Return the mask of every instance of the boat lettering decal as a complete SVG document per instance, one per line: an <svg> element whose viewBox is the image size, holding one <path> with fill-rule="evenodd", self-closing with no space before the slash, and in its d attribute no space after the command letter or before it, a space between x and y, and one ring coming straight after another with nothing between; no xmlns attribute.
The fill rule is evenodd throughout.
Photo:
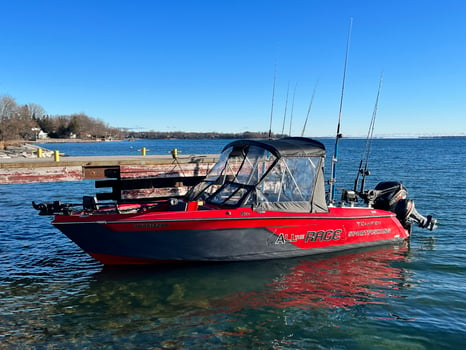
<svg viewBox="0 0 466 350"><path fill-rule="evenodd" d="M390 228L386 228L384 229L365 230L357 231L351 231L348 233L348 237L361 236L368 236L373 235L386 234L391 232L391 230Z"/></svg>
<svg viewBox="0 0 466 350"><path fill-rule="evenodd" d="M280 233L275 242L275 244L283 244L287 242L296 242L299 240L303 240L305 236L303 235L299 235L291 234L291 235Z"/></svg>
<svg viewBox="0 0 466 350"><path fill-rule="evenodd" d="M304 243L315 242L323 241L340 240L342 231L340 228L336 230L316 231L309 231L305 234L297 235L293 234L289 234L291 235L280 233L276 239L275 244L284 244L287 242L293 242L304 241Z"/></svg>
<svg viewBox="0 0 466 350"><path fill-rule="evenodd" d="M159 228L166 227L169 225L166 223L140 223L132 225L134 226L132 227L136 228Z"/></svg>
<svg viewBox="0 0 466 350"><path fill-rule="evenodd" d="M355 223L359 226L379 225L381 225L381 221L374 221L364 222L366 221L359 222L359 221Z"/></svg>
<svg viewBox="0 0 466 350"><path fill-rule="evenodd" d="M339 240L341 237L342 230L340 229L336 229L338 230L314 231L308 231L306 235L305 243L311 242L322 241Z"/></svg>

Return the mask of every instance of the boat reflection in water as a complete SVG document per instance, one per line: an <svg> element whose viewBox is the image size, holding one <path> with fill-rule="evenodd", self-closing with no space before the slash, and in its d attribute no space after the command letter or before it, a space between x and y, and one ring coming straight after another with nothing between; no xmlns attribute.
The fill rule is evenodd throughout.
<svg viewBox="0 0 466 350"><path fill-rule="evenodd" d="M228 295L223 301L228 308L239 310L245 308L267 307L271 305L276 308L283 308L294 307L301 308L324 307L349 307L360 304L377 303L387 303L386 297L397 297L397 290L405 285L405 275L404 270L393 266L395 261L402 261L406 258L408 250L408 243L406 242L401 245L362 251L341 255L336 255L318 259L302 259L289 262L284 273L279 273L265 282L266 288L250 292L239 292Z"/></svg>
<svg viewBox="0 0 466 350"><path fill-rule="evenodd" d="M95 280L90 284L91 293L110 308L127 308L127 313L135 313L134 306L143 306L146 311L168 310L184 312L183 307L215 308L227 308L232 312L247 308L273 307L278 308L297 307L301 308L318 307L348 307L359 304L376 303L385 303L387 297L396 297L398 289L405 286L405 271L400 267L394 267L408 258L408 242L401 244L354 251L350 253L325 256L274 260L263 262L226 263L189 266L128 269L104 267L102 271L95 276ZM87 303L85 299L78 303Z"/></svg>
<svg viewBox="0 0 466 350"><path fill-rule="evenodd" d="M288 337L287 332L292 332L298 339L300 334L312 337L312 332L321 332L324 326L327 339L339 339L338 326L343 323L350 328L360 319L387 317L386 305L382 310L376 304L392 303L391 299L403 296L410 274L403 267L409 253L407 244L368 248L345 254L251 262L191 265L114 268L106 266L99 272L72 286L63 297L46 302L38 313L28 312L21 327L21 336L12 328L6 344L12 347L27 341L38 346L53 348L89 348L121 343L123 348L138 344L139 348L152 348L154 344L169 348L210 348L222 344L230 348L250 348L251 344L267 348L271 341Z"/></svg>

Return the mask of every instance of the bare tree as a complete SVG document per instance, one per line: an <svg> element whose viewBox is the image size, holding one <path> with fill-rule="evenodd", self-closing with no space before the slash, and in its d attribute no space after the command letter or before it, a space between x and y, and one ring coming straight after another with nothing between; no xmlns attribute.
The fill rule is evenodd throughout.
<svg viewBox="0 0 466 350"><path fill-rule="evenodd" d="M14 98L10 96L5 95L0 97L0 116L3 120L3 118L8 118L12 117L13 114L17 107L17 106L16 102Z"/></svg>
<svg viewBox="0 0 466 350"><path fill-rule="evenodd" d="M29 111L29 114L30 118L34 119L38 119L43 117L47 114L46 113L43 107L37 104L31 103L30 102L27 106Z"/></svg>
<svg viewBox="0 0 466 350"><path fill-rule="evenodd" d="M15 139L17 137L15 127L13 124L14 119L17 108L17 105L15 99L9 96L2 96L0 99L0 140L2 141Z"/></svg>
<svg viewBox="0 0 466 350"><path fill-rule="evenodd" d="M30 140L35 139L36 131L34 130L38 128L38 125L35 119L31 117L31 113L30 109L28 105L23 105L17 108L17 109L15 118L11 121L14 128L16 137L16 139L18 135L20 139L26 139Z"/></svg>

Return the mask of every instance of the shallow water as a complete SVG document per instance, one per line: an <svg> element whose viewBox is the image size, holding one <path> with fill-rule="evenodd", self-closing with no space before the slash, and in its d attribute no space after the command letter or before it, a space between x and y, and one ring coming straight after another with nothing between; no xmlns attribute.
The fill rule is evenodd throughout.
<svg viewBox="0 0 466 350"><path fill-rule="evenodd" d="M431 349L460 348L466 335L466 300L466 252L463 196L466 185L466 139L404 139L400 140L375 140L369 166L373 175L367 179L370 187L383 180L402 180L422 214L432 213L440 222L438 230L432 232L415 228L409 243L317 257L256 262L144 268L105 268L84 253L50 224L50 218L37 216L30 204L32 200L41 201L60 199L66 202L79 202L82 195L95 193L94 182L49 183L0 186L1 227L0 234L0 347L45 349L49 348L194 349L226 348L231 349ZM226 141L169 141L110 142L106 154L122 154L125 147L145 147L164 155L177 146L184 154L219 153ZM342 139L337 173L338 187L352 187L364 141ZM89 144L69 144L66 153L73 155L89 155ZM331 150L334 141L324 140Z"/></svg>

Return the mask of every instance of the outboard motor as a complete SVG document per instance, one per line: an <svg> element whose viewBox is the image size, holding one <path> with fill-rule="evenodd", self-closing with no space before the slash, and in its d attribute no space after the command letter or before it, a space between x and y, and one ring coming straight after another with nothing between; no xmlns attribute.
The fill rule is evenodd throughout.
<svg viewBox="0 0 466 350"><path fill-rule="evenodd" d="M39 215L45 216L46 215L60 215L58 214L69 215L72 211L72 204L67 204L60 202L62 201L57 201L42 203L35 203L33 200L32 204L33 208L39 211Z"/></svg>
<svg viewBox="0 0 466 350"><path fill-rule="evenodd" d="M433 230L437 228L437 220L430 215L425 217L418 213L413 200L407 198L407 189L399 182L392 181L388 182L381 182L372 190L367 191L365 198L368 205L376 209L378 209L390 211L396 214L398 219L405 229L410 229L412 223L416 223L419 227Z"/></svg>

